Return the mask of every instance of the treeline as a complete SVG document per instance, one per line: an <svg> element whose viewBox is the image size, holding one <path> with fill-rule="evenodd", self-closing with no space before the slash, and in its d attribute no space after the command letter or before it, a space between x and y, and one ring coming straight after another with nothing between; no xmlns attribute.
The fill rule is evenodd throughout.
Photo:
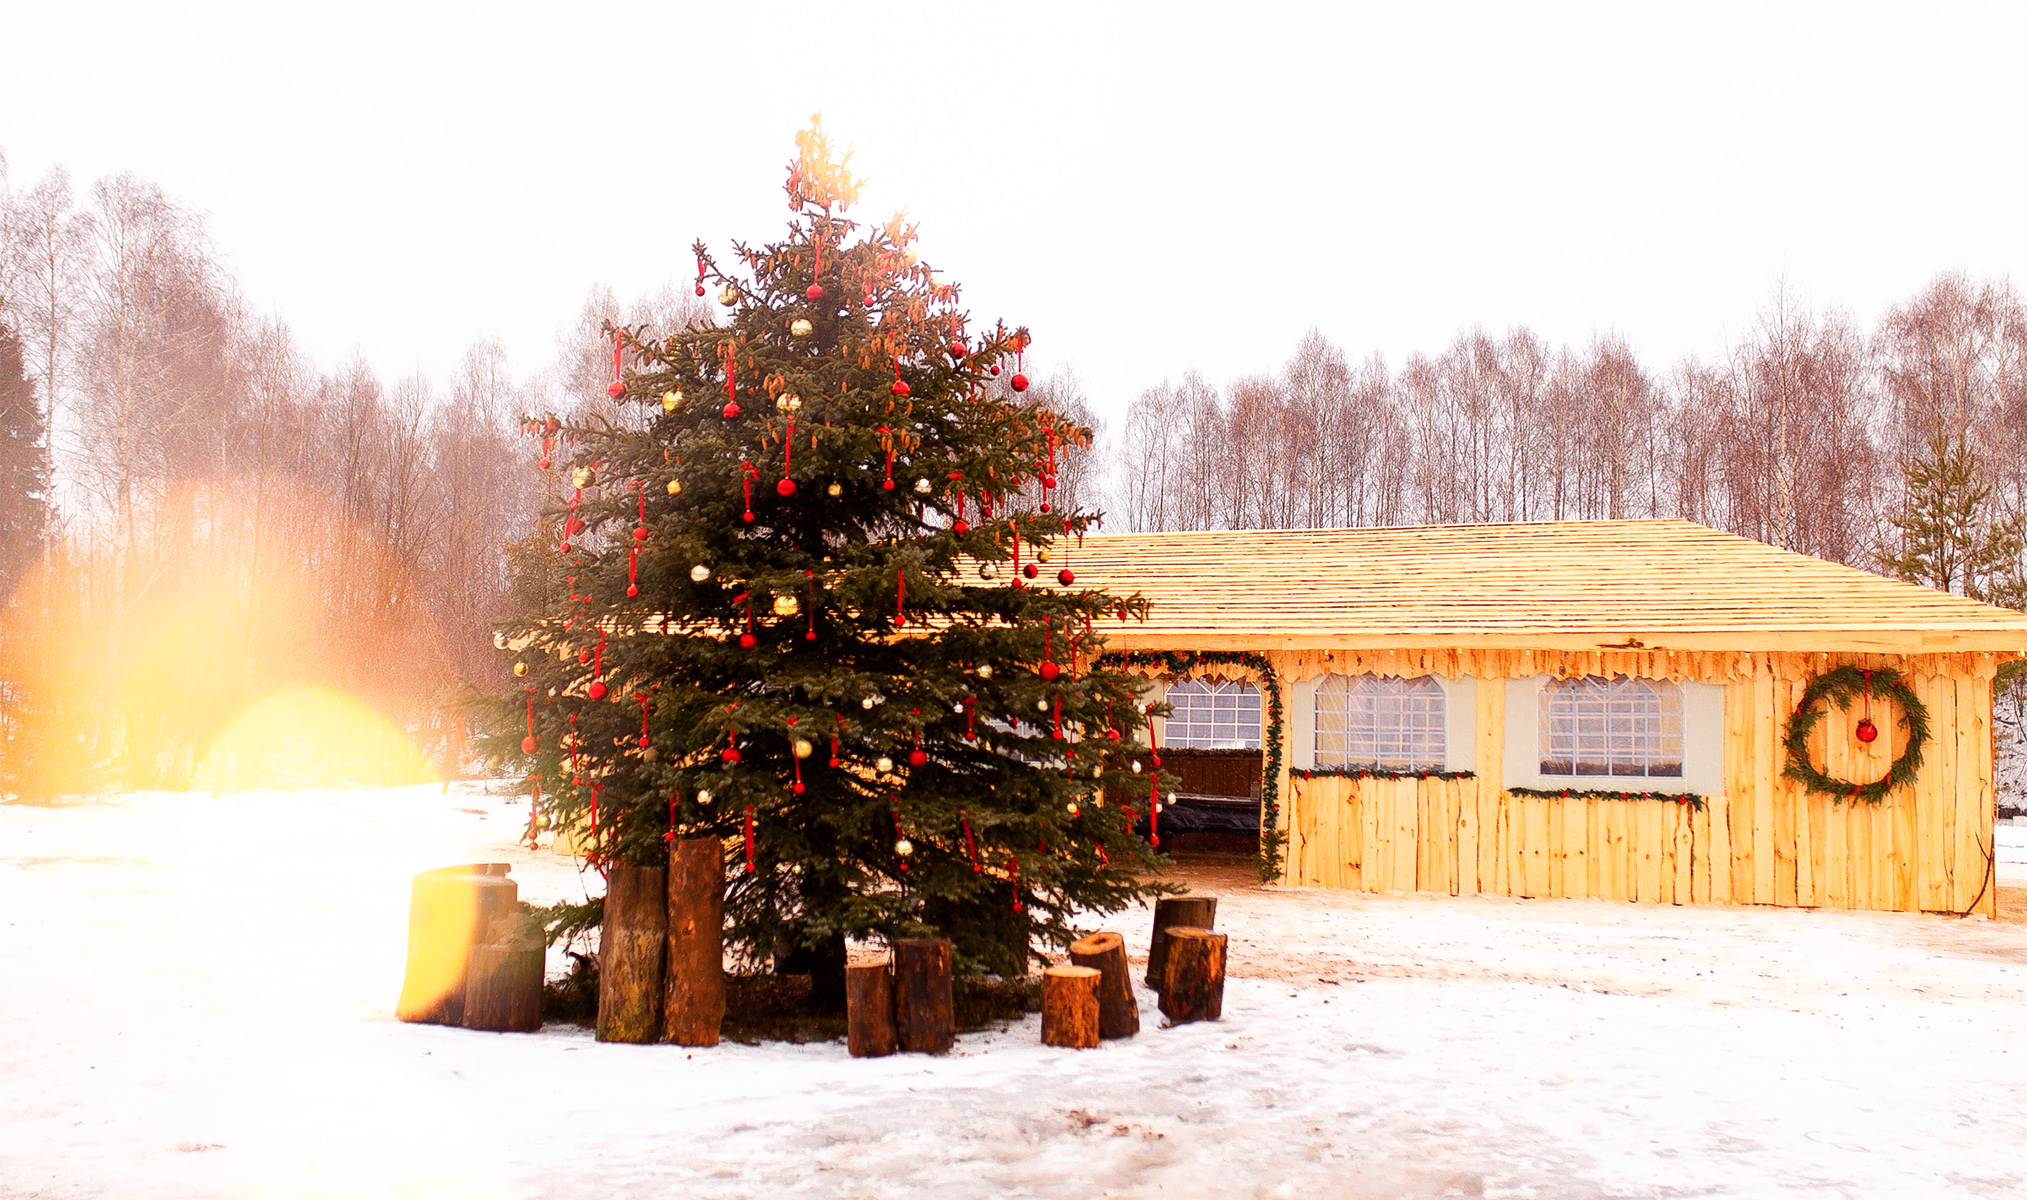
<svg viewBox="0 0 2027 1200"><path fill-rule="evenodd" d="M1194 373L1143 392L1128 409L1110 455L1113 509L1129 527L1148 531L1680 516L1790 549L1978 595L2016 594L2022 566L2016 529L2027 495L2027 312L2010 284L1946 273L1865 331L1841 313L1812 313L1779 296L1722 356L1655 368L1615 336L1580 347L1555 346L1523 327L1496 337L1474 328L1437 355L1412 354L1396 369L1375 354L1358 361L1317 332L1306 335L1282 369L1215 386Z"/></svg>
<svg viewBox="0 0 2027 1200"><path fill-rule="evenodd" d="M360 361L327 371L306 359L284 323L253 310L224 266L198 215L129 174L102 180L77 196L60 170L19 192L0 186L0 455L0 532L0 791L247 784L275 774L275 764L206 761L206 750L249 701L293 689L332 689L372 707L446 766L460 758L463 730L440 701L460 684L499 685L486 622L499 613L507 585L506 543L526 530L541 482L519 428L522 414L564 404L596 370L598 321L622 315L609 296L594 296L558 363L529 381L515 381L498 344L474 344L446 385L418 376L387 382ZM325 750L307 746L293 767L307 781L333 769Z"/></svg>

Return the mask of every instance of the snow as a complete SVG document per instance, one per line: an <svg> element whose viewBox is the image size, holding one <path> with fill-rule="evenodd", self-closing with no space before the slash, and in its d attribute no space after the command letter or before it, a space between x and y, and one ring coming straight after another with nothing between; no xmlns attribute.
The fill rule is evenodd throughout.
<svg viewBox="0 0 2027 1200"><path fill-rule="evenodd" d="M679 1048L600 1045L574 1026L505 1036L396 1023L390 1014L401 981L409 874L456 861L507 860L531 901L585 894L568 861L510 847L526 808L465 787L228 796L130 795L114 806L0 809L0 1197L1200 1196L1205 1197L2002 1196L2027 1189L2027 926L1909 915L1393 896L1220 885L1219 925L1233 936L1224 1020L1164 1030L1146 992L1141 1036L1082 1053L1039 1046L1035 1019L962 1039L953 1056L851 1060L840 1045ZM2003 826L2001 854L2027 868L2027 828ZM1105 920L1144 952L1145 913Z"/></svg>

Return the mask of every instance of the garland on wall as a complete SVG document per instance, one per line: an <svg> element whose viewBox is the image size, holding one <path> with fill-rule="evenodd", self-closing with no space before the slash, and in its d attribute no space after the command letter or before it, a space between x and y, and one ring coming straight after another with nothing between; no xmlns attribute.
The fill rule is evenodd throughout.
<svg viewBox="0 0 2027 1200"><path fill-rule="evenodd" d="M1705 808L1705 797L1695 793L1672 793L1648 791L1637 792L1597 789L1542 789L1523 787L1511 787L1504 789L1510 795L1550 799L1602 799L1632 801L1645 800L1658 800L1687 805L1698 812Z"/></svg>
<svg viewBox="0 0 2027 1200"><path fill-rule="evenodd" d="M1172 677L1184 677L1194 670L1207 665L1229 665L1242 667L1257 674L1266 714L1262 742L1263 765L1261 831L1257 863L1261 880L1274 880L1281 876L1287 833L1279 827L1279 776L1283 759L1284 712L1278 675L1265 655L1255 652L1231 651L1129 651L1104 654L1100 659L1131 667L1150 667Z"/></svg>
<svg viewBox="0 0 2027 1200"><path fill-rule="evenodd" d="M1801 783L1811 791L1847 800L1877 803L1894 789L1913 783L1930 737L1929 712L1900 672L1891 668L1863 669L1847 664L1818 676L1810 682L1790 720L1784 742L1788 758L1782 774ZM1868 709L1875 691L1899 704L1909 733L1905 750L1895 758L1884 778L1863 785L1829 776L1809 762L1806 742L1828 707L1827 701L1848 712L1854 700L1863 700L1868 712L1859 722L1854 733L1860 742L1869 744L1880 735Z"/></svg>
<svg viewBox="0 0 2027 1200"><path fill-rule="evenodd" d="M1289 771L1291 778L1313 779L1318 778L1339 778L1385 780L1437 780L1444 781L1476 778L1476 772L1468 770L1453 771L1440 769L1394 770L1360 767L1338 766L1340 767L1294 768Z"/></svg>

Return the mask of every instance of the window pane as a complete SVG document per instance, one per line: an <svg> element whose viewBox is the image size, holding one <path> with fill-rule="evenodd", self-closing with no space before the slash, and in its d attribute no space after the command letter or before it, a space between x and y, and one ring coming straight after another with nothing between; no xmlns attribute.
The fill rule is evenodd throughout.
<svg viewBox="0 0 2027 1200"><path fill-rule="evenodd" d="M1663 680L1585 677L1552 682L1544 688L1540 711L1540 773L1547 775L1605 776L1641 778L1680 777L1682 753L1682 695L1679 686Z"/></svg>

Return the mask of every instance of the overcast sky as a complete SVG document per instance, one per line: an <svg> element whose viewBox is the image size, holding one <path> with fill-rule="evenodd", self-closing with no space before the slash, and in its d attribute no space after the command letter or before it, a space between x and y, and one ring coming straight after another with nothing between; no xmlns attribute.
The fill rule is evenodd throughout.
<svg viewBox="0 0 2027 1200"><path fill-rule="evenodd" d="M444 374L474 337L499 336L523 372L543 366L592 284L643 293L690 272L688 244L778 235L787 216L780 185L795 130L817 109L868 181L862 217L905 208L922 223L925 257L963 285L974 317L1026 322L1036 334L1030 367L1074 366L1103 413L1192 366L1218 381L1277 366L1311 325L1357 354L1440 350L1463 326L1523 323L1560 342L1615 329L1652 365L1721 350L1785 282L1799 300L1868 320L1945 268L2020 279L2027 265L2026 5L1481 5L735 4L114 5L0 0L0 140L19 188L61 162L78 182L131 169L201 211L254 305L281 316L326 367L359 352L387 375Z"/></svg>

